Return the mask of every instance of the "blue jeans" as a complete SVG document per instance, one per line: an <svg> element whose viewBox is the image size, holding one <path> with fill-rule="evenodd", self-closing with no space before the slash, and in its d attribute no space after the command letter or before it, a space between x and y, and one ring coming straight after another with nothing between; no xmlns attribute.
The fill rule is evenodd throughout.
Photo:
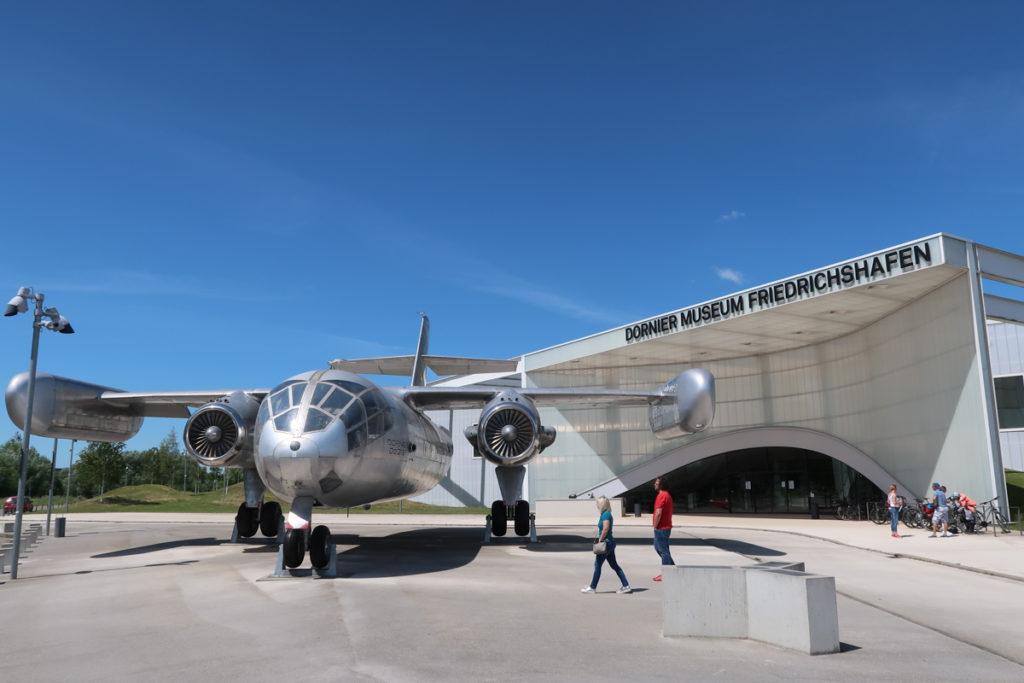
<svg viewBox="0 0 1024 683"><path fill-rule="evenodd" d="M898 519L899 513L899 509L895 507L891 507L889 508L891 519L891 532L896 533L897 531Z"/></svg>
<svg viewBox="0 0 1024 683"><path fill-rule="evenodd" d="M615 542L612 540L607 540L607 545L608 551L603 555L595 555L594 573L590 585L591 589L596 589L601 573L603 563L606 559L609 565L617 574L621 582L621 586L627 586L628 582L624 572L618 564L615 557Z"/></svg>
<svg viewBox="0 0 1024 683"><path fill-rule="evenodd" d="M671 531L670 527L667 529L654 529L654 548L661 558L662 565L675 565L671 556L669 548L669 538Z"/></svg>

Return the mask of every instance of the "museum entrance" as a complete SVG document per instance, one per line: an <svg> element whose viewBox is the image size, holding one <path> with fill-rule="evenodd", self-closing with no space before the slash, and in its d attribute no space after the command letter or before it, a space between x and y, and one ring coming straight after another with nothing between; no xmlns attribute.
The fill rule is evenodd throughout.
<svg viewBox="0 0 1024 683"><path fill-rule="evenodd" d="M813 500L823 512L843 500L853 502L884 499L883 492L855 470L841 462L821 453L802 449L779 447L768 447L734 451L703 459L662 475L673 498L676 513L809 514ZM624 493L625 509L631 512L638 503L644 513L652 511L655 493L649 483Z"/></svg>

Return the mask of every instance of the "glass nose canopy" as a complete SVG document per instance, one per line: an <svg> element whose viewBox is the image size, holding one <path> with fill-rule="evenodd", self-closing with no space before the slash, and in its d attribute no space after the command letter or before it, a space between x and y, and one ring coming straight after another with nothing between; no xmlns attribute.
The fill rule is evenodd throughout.
<svg viewBox="0 0 1024 683"><path fill-rule="evenodd" d="M346 426L349 450L353 450L384 434L393 424L393 417L386 398L378 388L340 379L329 379L320 381L290 380L274 388L263 402L260 409L259 422L263 426L271 419L275 431L289 433L296 436L325 430L333 423L340 420ZM308 404L302 403L308 395Z"/></svg>

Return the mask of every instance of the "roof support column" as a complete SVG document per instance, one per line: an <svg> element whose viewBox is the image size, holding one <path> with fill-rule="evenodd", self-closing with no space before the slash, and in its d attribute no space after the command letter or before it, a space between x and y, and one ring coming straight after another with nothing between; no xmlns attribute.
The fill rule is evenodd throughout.
<svg viewBox="0 0 1024 683"><path fill-rule="evenodd" d="M983 403L982 407L986 422L988 460L993 489L999 496L999 505L1004 514L1008 514L1008 506L1005 477L999 441L995 396L989 352L984 297L982 287L977 243L965 242L968 263L976 353Z"/></svg>

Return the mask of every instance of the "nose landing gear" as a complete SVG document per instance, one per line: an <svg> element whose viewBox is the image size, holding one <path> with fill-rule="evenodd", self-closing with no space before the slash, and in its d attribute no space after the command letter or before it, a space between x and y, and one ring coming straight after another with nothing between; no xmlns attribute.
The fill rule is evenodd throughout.
<svg viewBox="0 0 1024 683"><path fill-rule="evenodd" d="M313 500L305 497L294 500L291 509L285 521L286 527L283 541L279 548L277 565L273 577L287 577L296 575L293 570L302 564L308 548L311 563L318 576L333 578L337 577L337 559L336 546L332 543L329 527L321 525L309 532Z"/></svg>

